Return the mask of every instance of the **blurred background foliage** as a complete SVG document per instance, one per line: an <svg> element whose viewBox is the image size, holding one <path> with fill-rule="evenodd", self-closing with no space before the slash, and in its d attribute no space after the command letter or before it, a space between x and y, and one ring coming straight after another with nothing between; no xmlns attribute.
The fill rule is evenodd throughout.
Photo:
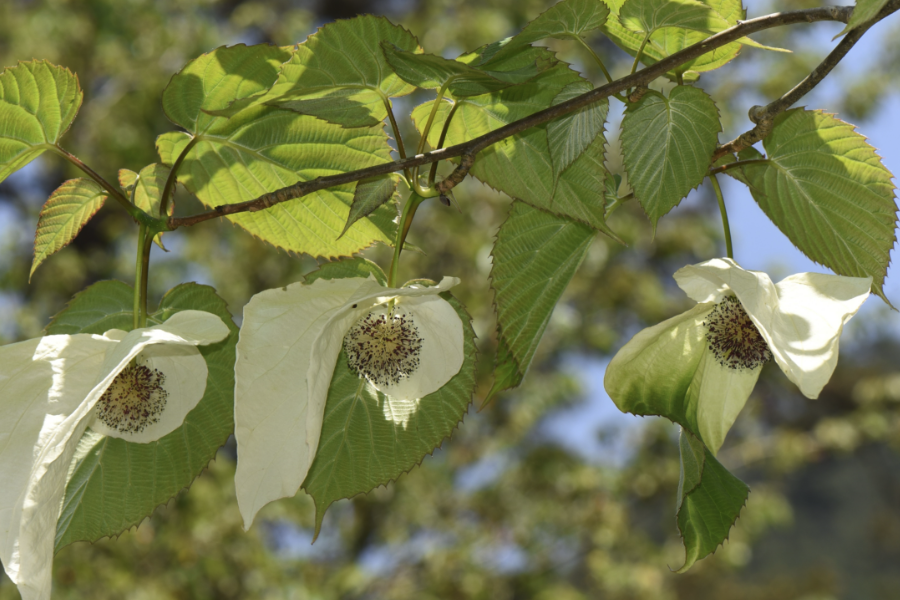
<svg viewBox="0 0 900 600"><path fill-rule="evenodd" d="M305 494L267 506L248 534L242 531L233 491L234 448L228 445L193 486L116 540L73 544L57 554L54 569L56 598L537 599L895 599L900 585L900 381L898 341L875 313L861 315L845 338L836 377L816 403L806 400L770 365L720 453L721 462L752 486L751 497L727 544L684 576L670 573L683 559L673 515L679 471L675 428L667 421L620 416L602 391L602 372L611 354L641 328L683 311L689 303L670 277L677 268L724 253L715 202L706 185L661 223L655 237L636 203L629 203L610 220L628 248L599 235L559 306L524 385L478 413L474 407L449 442L397 482L331 508L317 544L310 546L314 508ZM385 15L415 32L427 51L451 56L512 34L549 5L542 0L7 0L0 4L0 58L4 67L36 57L67 66L79 75L86 102L63 144L108 178L155 161L154 137L173 128L161 110L160 95L170 76L191 58L222 44L299 42L325 22L367 12ZM111 202L71 245L41 267L27 284L34 228L43 200L65 179L79 175L67 165L47 155L0 185L0 343L35 337L72 295L96 280L114 278L132 282L136 228ZM479 334L481 374L478 404L489 388L495 340L488 275L493 236L508 211L509 199L470 179L455 191L459 209L428 202L420 211L410 239L427 253L408 255L402 267L406 277L460 276L465 283L454 291L467 305ZM150 304L178 282L194 280L215 286L237 317L252 293L290 283L317 266L314 260L278 252L226 223L210 223L166 235L169 254L153 249ZM792 48L791 56L748 50L737 61L699 81L719 102L727 139L747 128L746 109L782 93L806 75L828 50L806 29L779 29L757 36L761 42ZM900 35L885 35L881 53L863 68L839 70L834 110L862 120L896 92ZM549 46L596 83L602 77L572 43L550 41ZM625 73L632 60L599 36L589 40L615 73ZM396 102L400 116L432 96L422 92ZM199 204L180 189L175 204L182 215L198 210ZM4 574L0 579L0 600L19 596ZM381 246L365 254L387 267L390 252ZM622 173L614 138L607 158L611 170ZM777 2L778 9L809 7L818 1ZM759 1L750 8L763 15L777 3ZM416 134L408 123L403 130L409 148Z"/></svg>

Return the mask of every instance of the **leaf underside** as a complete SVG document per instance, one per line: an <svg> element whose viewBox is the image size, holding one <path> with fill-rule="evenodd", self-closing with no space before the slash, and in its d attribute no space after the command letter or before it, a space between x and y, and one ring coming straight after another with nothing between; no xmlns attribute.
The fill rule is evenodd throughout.
<svg viewBox="0 0 900 600"><path fill-rule="evenodd" d="M41 60L20 62L16 67L4 69L0 76L0 182L57 143L69 128L80 107L83 97L76 75L66 69Z"/></svg>
<svg viewBox="0 0 900 600"><path fill-rule="evenodd" d="M806 256L841 275L873 278L873 291L885 300L883 285L896 237L896 215L895 192L891 172L885 168L875 150L853 126L821 111L810 111L799 108L784 112L776 118L773 130L764 142L768 162L741 167L754 198L769 218Z"/></svg>
<svg viewBox="0 0 900 600"><path fill-rule="evenodd" d="M498 325L499 349L494 386L489 395L489 399L503 389L514 387L520 383L529 366L555 306L586 255L594 236L594 230L587 226L534 208L520 201L514 201L509 216L500 227L492 253L494 265L491 274L491 284L494 291Z"/></svg>
<svg viewBox="0 0 900 600"><path fill-rule="evenodd" d="M33 263L29 275L29 281L39 265L50 256L70 243L103 205L107 197L105 191L92 180L81 178L66 181L53 192L41 210L35 235Z"/></svg>
<svg viewBox="0 0 900 600"><path fill-rule="evenodd" d="M158 310L148 317L151 324L161 323L180 310L202 310L218 315L232 332L225 340L216 344L197 347L208 366L207 390L200 402L187 416L181 427L157 441L143 444L86 433L68 483L61 513L57 525L56 550L76 541L94 541L106 536L114 536L139 523L193 481L213 458L233 430L233 400L235 347L238 333L225 304L210 287L187 282L172 289L163 297ZM131 330L133 289L119 281L101 281L77 295L65 310L58 314L47 328L47 334L102 333L111 328Z"/></svg>
<svg viewBox="0 0 900 600"><path fill-rule="evenodd" d="M471 400L475 385L476 348L469 315L460 303L448 293L441 295L452 304L463 322L465 359L459 372L439 390L415 402L389 399L369 385L348 367L347 357L343 349L336 365L327 400L321 437L315 458L302 487L313 497L316 507L316 536L320 528L326 510L336 500L352 497L388 483L419 464L426 455L433 452L461 421Z"/></svg>
<svg viewBox="0 0 900 600"><path fill-rule="evenodd" d="M658 220L678 204L689 192L703 181L709 167L711 156L716 147L718 134L721 130L716 105L703 90L689 86L678 86L672 90L668 99L658 92L650 91L639 101L629 106L623 121L621 136L624 162L629 182L655 229Z"/></svg>

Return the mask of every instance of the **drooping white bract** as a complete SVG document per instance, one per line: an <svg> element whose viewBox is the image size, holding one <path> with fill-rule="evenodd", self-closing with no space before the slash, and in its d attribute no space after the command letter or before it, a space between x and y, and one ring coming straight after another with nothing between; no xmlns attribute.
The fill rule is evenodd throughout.
<svg viewBox="0 0 900 600"><path fill-rule="evenodd" d="M438 295L459 283L459 279L446 277L436 286L413 285L394 289L384 287L372 278L320 279L310 284L297 283L256 294L244 308L243 322L237 347L235 401L235 434L239 456L235 480L238 503L247 530L259 510L269 502L296 494L312 464L318 446L331 379L347 333L363 320L390 327L393 319L399 333L412 337L404 349L416 355L409 361L396 364L387 377L365 375L367 382L392 398L415 401L441 388L460 370L463 360L463 324L453 307ZM361 345L368 337L364 326L359 327ZM369 356L358 359L359 364L367 363ZM400 320L404 320L404 330L400 333ZM407 373L402 370L414 363Z"/></svg>
<svg viewBox="0 0 900 600"><path fill-rule="evenodd" d="M662 415L682 425L701 438L714 455L754 387L766 358L770 355L805 396L816 399L834 371L837 362L839 340L844 324L857 312L869 294L872 279L812 273L795 274L774 285L766 273L745 270L726 257L682 268L674 274L675 281L698 305L688 311L638 333L614 356L607 369L604 387L621 411L644 415Z"/></svg>
<svg viewBox="0 0 900 600"><path fill-rule="evenodd" d="M52 335L0 347L0 559L11 580L16 583L24 600L49 599L57 523L65 493L67 472L79 441L87 428L135 442L149 442L174 431L203 396L207 374L206 363L194 346L214 343L228 336L228 328L216 314L190 310L178 312L161 325L125 332L113 329L102 335ZM104 425L98 418L98 403L119 374L135 360L164 379L168 398L165 408L139 431L125 432Z"/></svg>

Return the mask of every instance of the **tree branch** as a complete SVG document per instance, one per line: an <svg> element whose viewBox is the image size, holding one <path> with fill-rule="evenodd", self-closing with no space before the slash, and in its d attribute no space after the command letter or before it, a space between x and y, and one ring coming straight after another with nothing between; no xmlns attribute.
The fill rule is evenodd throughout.
<svg viewBox="0 0 900 600"><path fill-rule="evenodd" d="M691 46L633 74L592 90L568 101L550 107L461 144L400 160L345 173L323 177L298 183L263 195L251 201L219 206L210 211L187 217L169 217L167 224L170 230L193 225L222 216L264 210L278 204L323 189L461 156L467 157L447 179L440 183L449 190L464 178L478 152L497 142L631 88L644 86L680 65L727 44L754 33L779 26L826 21L849 22L853 7L823 7L814 9L783 12L740 22L735 26ZM895 11L900 7L900 0L891 0L874 22ZM863 26L847 35L860 31L852 39L856 40L869 26Z"/></svg>
<svg viewBox="0 0 900 600"><path fill-rule="evenodd" d="M768 136L772 129L775 117L786 110L808 93L830 73L867 31L873 25L900 8L900 0L891 0L873 20L848 32L838 45L812 72L792 89L776 100L763 107L755 106L749 110L749 119L757 124L754 128L742 134L733 140L717 148L712 157L712 163L725 155L736 153L751 146Z"/></svg>

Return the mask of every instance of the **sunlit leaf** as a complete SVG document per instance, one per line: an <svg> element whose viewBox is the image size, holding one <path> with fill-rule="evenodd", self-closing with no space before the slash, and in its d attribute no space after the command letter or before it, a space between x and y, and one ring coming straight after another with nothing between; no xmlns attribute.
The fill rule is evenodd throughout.
<svg viewBox="0 0 900 600"><path fill-rule="evenodd" d="M504 389L518 385L526 373L555 306L586 255L594 236L594 230L583 224L536 209L517 200L512 206L509 217L500 227L492 253L494 265L491 274L491 284L494 291L498 325L498 337L505 352L498 352L497 375L489 397Z"/></svg>
<svg viewBox="0 0 900 600"><path fill-rule="evenodd" d="M717 143L717 135L721 128L716 107L711 98L701 89L689 86L678 86L672 90L668 99L658 92L650 91L639 101L627 107L621 134L624 161L629 183L639 201L655 227L659 219L673 208L694 188L702 182L710 165L710 160Z"/></svg>
<svg viewBox="0 0 900 600"><path fill-rule="evenodd" d="M476 350L469 316L461 304L446 292L443 296L453 306L463 323L465 358L460 371L439 390L416 401L397 401L377 391L348 366L346 353L342 350L335 369L328 395L318 450L302 487L313 497L316 505L316 533L320 527L326 510L336 500L352 497L394 480L420 463L426 455L433 452L461 421L471 400L475 385Z"/></svg>
<svg viewBox="0 0 900 600"><path fill-rule="evenodd" d="M76 541L92 541L117 534L138 524L156 508L186 488L216 454L233 430L233 401L235 346L238 334L226 305L210 287L190 283L177 286L164 296L157 311L148 317L150 325L162 323L178 311L191 309L210 312L219 316L232 332L220 343L197 348L207 362L208 374L205 394L200 402L188 415L180 428L154 442L141 444L95 434L89 430L82 439L68 481L65 498L57 525L56 544L57 549ZM47 329L47 334L102 333L111 328L132 330L132 288L118 281L101 281L78 294L66 309L56 316Z"/></svg>
<svg viewBox="0 0 900 600"><path fill-rule="evenodd" d="M512 55L524 47L542 39L551 38L563 39L569 37L580 37L601 27L606 21L610 13L609 9L602 3L596 0L564 0L557 3L533 20L517 35L502 43L502 47L490 57L490 60L499 60ZM489 69L489 61L484 67Z"/></svg>
<svg viewBox="0 0 900 600"><path fill-rule="evenodd" d="M713 33L727 29L730 25L708 6L696 0L641 0L628 2L623 5L619 13L619 20L628 30L646 35L659 29L674 27L693 30L708 33Z"/></svg>
<svg viewBox="0 0 900 600"><path fill-rule="evenodd" d="M851 30L873 19L880 11L887 4L888 0L857 0L856 5L851 16L850 20L844 29L838 34L833 39L845 34Z"/></svg>
<svg viewBox="0 0 900 600"><path fill-rule="evenodd" d="M557 178L590 147L599 136L605 142L603 134L609 106L607 98L547 123L548 142L554 169L554 177ZM573 99L591 90L591 85L586 82L573 82L565 87L553 100L554 105Z"/></svg>
<svg viewBox="0 0 900 600"><path fill-rule="evenodd" d="M37 268L44 260L70 243L86 224L103 205L107 197L107 192L92 180L81 178L66 181L53 192L41 210L36 231L34 246L34 256L29 276L29 281Z"/></svg>
<svg viewBox="0 0 900 600"><path fill-rule="evenodd" d="M783 113L776 118L772 133L763 141L768 162L749 164L742 168L755 200L774 223L806 256L843 276L873 277L873 291L884 299L883 284L896 236L896 204L891 172L885 168L875 150L853 126L821 111L809 111L797 108Z"/></svg>
<svg viewBox="0 0 900 600"><path fill-rule="evenodd" d="M574 219L616 237L604 223L604 138L598 135L589 147L558 178L554 177L553 161L550 156L546 126L533 128L497 143L480 152L471 170L472 174L487 184L531 205L557 215ZM449 127L445 145L458 144L518 120L551 105L559 93L569 85L583 80L564 64L556 63L527 82L492 94L461 99ZM535 47L524 51L507 61L507 67L514 68L550 58L550 53L542 48ZM442 126L449 112L449 106L440 106L434 127L429 132L429 142L436 148ZM431 109L432 103L426 103L413 110L414 122L421 130Z"/></svg>
<svg viewBox="0 0 900 600"><path fill-rule="evenodd" d="M0 75L0 182L4 179L56 144L69 128L77 113L83 98L77 77L67 69L39 60L21 62L15 67L5 69Z"/></svg>
<svg viewBox="0 0 900 600"><path fill-rule="evenodd" d="M698 560L714 552L726 539L749 495L749 488L721 465L699 440L683 429L679 439L681 467L677 498L676 521L682 536L686 555L684 564L677 572L684 573Z"/></svg>
<svg viewBox="0 0 900 600"><path fill-rule="evenodd" d="M166 181L171 171L171 166L154 163L145 167L138 173L125 169L121 169L118 175L120 186L126 190L128 197L133 199L136 206L153 217L159 217L159 208ZM171 216L174 212L174 203L171 197L167 207L167 215ZM165 249L162 243L162 232L155 236L154 241L160 248Z"/></svg>
<svg viewBox="0 0 900 600"><path fill-rule="evenodd" d="M396 75L386 60L381 45L385 41L403 50L421 52L416 38L407 30L391 23L386 18L369 15L362 15L352 19L341 20L325 25L303 43L297 45L296 50L282 67L276 80L269 84L271 89L245 96L216 114L228 116L255 104L268 104L299 99L311 94L316 96L343 88L370 91L382 99L381 103L363 103L371 110L370 117L379 122L386 118L385 100L411 93L417 88Z"/></svg>
<svg viewBox="0 0 900 600"><path fill-rule="evenodd" d="M306 275L304 279L305 283L310 284L318 279L343 279L359 277L366 278L373 276L383 286L387 286L387 277L383 271L376 263L361 257L354 258L324 263L316 270Z"/></svg>
<svg viewBox="0 0 900 600"><path fill-rule="evenodd" d="M190 132L195 140L179 170L178 181L209 207L248 201L298 182L358 169L390 161L390 147L382 127L349 129L290 111L261 105L251 106L229 118L204 113L207 108L222 107L239 95L248 95L267 88L278 75L278 64L289 55L275 46L237 46L218 49L194 60L174 77L164 93L164 104L170 118ZM380 214L391 209L386 207L367 218L361 219L338 239L348 217L355 184L346 184L317 192L261 211L242 213L226 217L261 239L287 250L325 257L347 256L378 241L390 243L393 238L393 215ZM190 139L181 134L166 134L157 141L162 163L173 164ZM237 86L249 69L254 79Z"/></svg>

